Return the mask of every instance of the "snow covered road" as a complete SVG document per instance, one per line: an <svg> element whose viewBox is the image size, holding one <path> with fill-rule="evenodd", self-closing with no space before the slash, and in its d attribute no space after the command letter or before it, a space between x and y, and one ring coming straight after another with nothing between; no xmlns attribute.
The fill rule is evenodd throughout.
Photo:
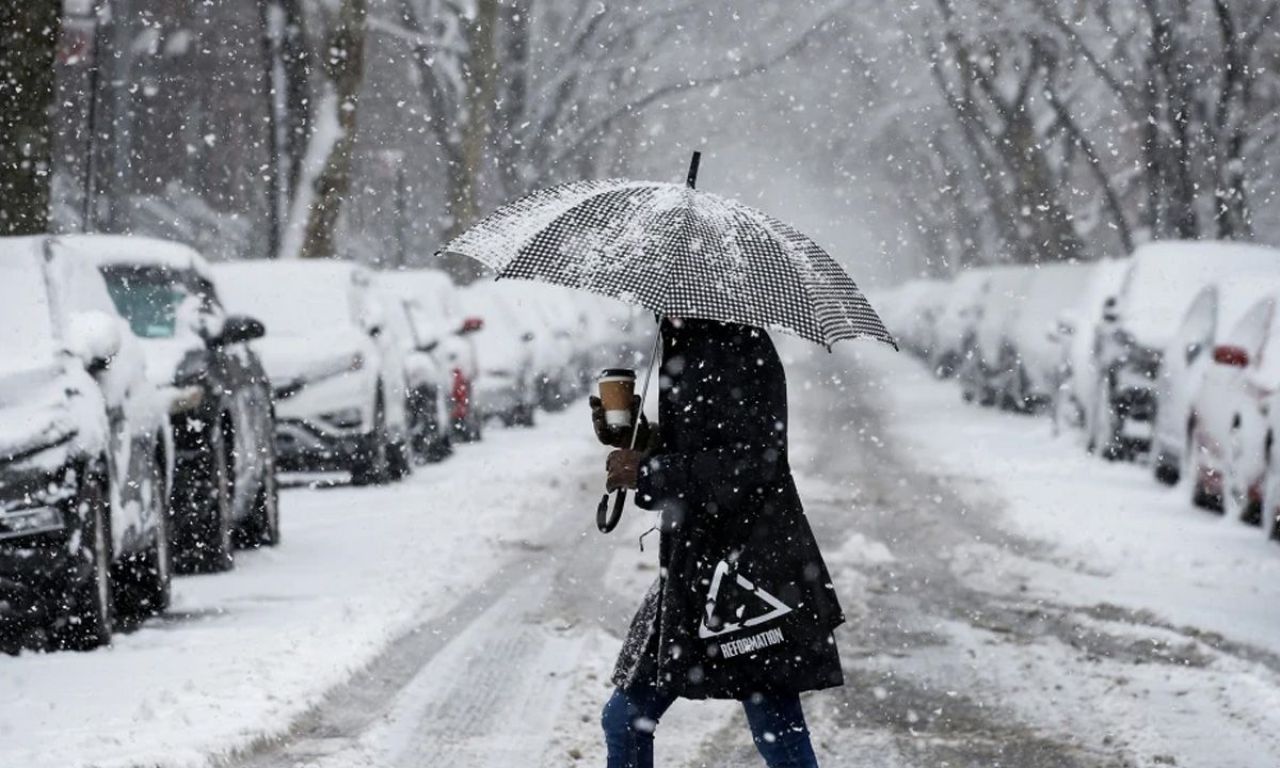
<svg viewBox="0 0 1280 768"><path fill-rule="evenodd" d="M851 619L840 632L848 685L806 699L819 754L825 766L1133 766L1268 767L1280 764L1280 550L1254 531L1189 508L1181 492L1154 485L1140 467L1107 465L1083 455L1069 439L1050 439L1047 423L962 406L953 385L931 381L913 360L862 344L829 354L790 344L793 460L802 493ZM380 489L294 489L284 494L285 543L278 551L243 554L234 574L180 580L174 614L117 639L108 651L0 659L0 766L228 765L269 767L424 766L493 768L603 764L597 719L618 637L653 575L653 546L641 554L635 542L651 521L633 511L614 535L602 538L591 523L603 450L591 442L582 405L526 431L501 431L401 485ZM660 766L759 766L736 704L679 702L659 727Z"/></svg>

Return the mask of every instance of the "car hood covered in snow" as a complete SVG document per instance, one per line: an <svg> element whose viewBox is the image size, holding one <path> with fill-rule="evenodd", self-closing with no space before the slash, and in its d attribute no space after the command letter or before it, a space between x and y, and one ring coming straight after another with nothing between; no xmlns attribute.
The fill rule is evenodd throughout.
<svg viewBox="0 0 1280 768"><path fill-rule="evenodd" d="M354 330L347 332L336 332L327 331L310 337L286 335L268 336L252 342L253 349L259 355L272 385L277 387L301 380L311 380L332 372L353 360L359 354L365 357L364 366L372 365L375 361L369 357L376 353L367 338Z"/></svg>
<svg viewBox="0 0 1280 768"><path fill-rule="evenodd" d="M1135 251L1132 264L1125 278L1120 295L1120 323L1139 345L1152 350L1161 350L1165 348L1191 302L1201 289L1216 282L1226 275L1237 277L1250 274L1280 276L1280 251L1270 248L1232 243L1208 242L1165 242L1144 244Z"/></svg>
<svg viewBox="0 0 1280 768"><path fill-rule="evenodd" d="M56 360L50 360L46 364L21 368L11 367L0 373L0 462L12 461L75 437L80 445L101 449L104 444L106 427L99 394L86 373L66 367ZM69 390L83 396L68 397Z"/></svg>

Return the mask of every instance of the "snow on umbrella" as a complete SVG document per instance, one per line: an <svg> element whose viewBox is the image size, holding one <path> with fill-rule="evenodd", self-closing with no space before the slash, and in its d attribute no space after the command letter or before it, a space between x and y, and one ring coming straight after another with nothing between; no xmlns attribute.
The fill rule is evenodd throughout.
<svg viewBox="0 0 1280 768"><path fill-rule="evenodd" d="M732 322L786 332L828 346L839 340L866 336L897 345L852 279L821 247L789 225L741 203L695 189L697 153L686 185L624 180L579 181L547 188L503 206L446 245L441 252L462 254L495 269L498 277L537 280L595 292L647 308L657 314Z"/></svg>
<svg viewBox="0 0 1280 768"><path fill-rule="evenodd" d="M694 153L686 185L616 179L572 182L540 190L497 209L440 250L476 259L496 271L497 277L536 280L594 292L644 307L658 314L738 323L793 334L828 347L838 340L868 337L898 346L853 280L819 245L790 226L754 208L695 188L700 153ZM608 496L601 501L596 520L601 531L611 531L620 517L626 494L619 490L611 517L606 518ZM641 394L647 392L657 349L657 339Z"/></svg>

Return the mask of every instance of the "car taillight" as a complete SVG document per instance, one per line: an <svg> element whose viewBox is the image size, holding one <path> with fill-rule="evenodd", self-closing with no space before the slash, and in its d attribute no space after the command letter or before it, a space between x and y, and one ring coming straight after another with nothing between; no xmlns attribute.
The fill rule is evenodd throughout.
<svg viewBox="0 0 1280 768"><path fill-rule="evenodd" d="M453 420L464 420L469 412L470 383L461 368L454 368L452 372L452 409L451 416Z"/></svg>

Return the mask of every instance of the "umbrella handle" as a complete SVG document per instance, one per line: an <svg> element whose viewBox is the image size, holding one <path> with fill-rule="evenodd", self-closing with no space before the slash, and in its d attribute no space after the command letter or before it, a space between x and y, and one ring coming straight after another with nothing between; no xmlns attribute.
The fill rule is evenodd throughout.
<svg viewBox="0 0 1280 768"><path fill-rule="evenodd" d="M608 533L615 529L620 519L626 502L627 494L626 489L619 489L616 494L611 513L609 511L609 493L603 495L597 509L597 527L603 533Z"/></svg>

